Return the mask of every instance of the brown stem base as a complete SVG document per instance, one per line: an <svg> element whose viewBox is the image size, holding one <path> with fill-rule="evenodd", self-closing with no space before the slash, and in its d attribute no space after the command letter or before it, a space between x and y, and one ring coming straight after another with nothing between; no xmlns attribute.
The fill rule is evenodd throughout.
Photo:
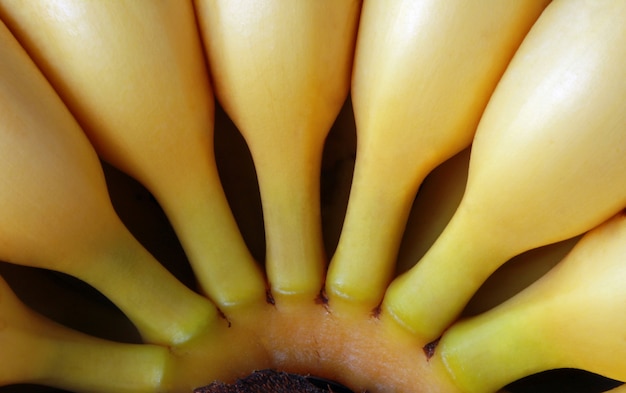
<svg viewBox="0 0 626 393"><path fill-rule="evenodd" d="M264 393L268 392L281 393L353 393L350 389L333 381L330 381L325 379L288 373L269 369L254 372L245 378L239 379L234 383L228 384L218 381L207 386L195 389L193 393Z"/></svg>

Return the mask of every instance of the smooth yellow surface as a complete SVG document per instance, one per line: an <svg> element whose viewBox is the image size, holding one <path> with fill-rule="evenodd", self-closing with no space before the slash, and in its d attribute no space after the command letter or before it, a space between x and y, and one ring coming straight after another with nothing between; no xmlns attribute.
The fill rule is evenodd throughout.
<svg viewBox="0 0 626 393"><path fill-rule="evenodd" d="M626 343L623 338L626 318L623 308L626 303L626 265L623 260L626 253L626 215L620 214L586 234L566 257L548 274L512 299L491 311L457 324L445 333L441 341L439 354L465 392L489 392L532 373L557 368L577 368L618 380L626 380Z"/></svg>
<svg viewBox="0 0 626 393"><path fill-rule="evenodd" d="M213 145L214 102L192 4L178 1L89 1L23 2L7 0L0 2L0 13L33 57L75 115L98 152L102 157L141 182L155 195L173 225L191 263L201 290L222 307L263 300L265 295L265 280L258 265L249 253L233 217L221 185L214 158Z"/></svg>
<svg viewBox="0 0 626 393"><path fill-rule="evenodd" d="M352 95L357 127L357 156L353 182L347 213L337 251L331 262L325 289L331 297L338 296L372 308L378 305L393 274L399 246L412 203L423 179L437 166L466 147L471 143L478 121L496 84L521 41L547 3L545 0L504 2L498 1L379 1L365 1L360 22L352 84Z"/></svg>
<svg viewBox="0 0 626 393"><path fill-rule="evenodd" d="M266 269L271 288L274 294L315 296L322 288L327 261L322 239L319 200L319 178L324 141L348 94L354 44L361 2L357 0L345 1L326 0L314 1L196 0L199 20L217 97L246 140L254 160L262 199L266 240Z"/></svg>
<svg viewBox="0 0 626 393"><path fill-rule="evenodd" d="M578 235L606 220L626 205L626 83L626 28L622 21L626 15L626 1L556 1L548 6L520 47L496 89L482 117L473 143L466 191L458 209L443 233L415 267L392 283L387 292L384 307L409 329L424 337L434 339L457 317L469 299L491 273L513 256L530 249Z"/></svg>
<svg viewBox="0 0 626 393"><path fill-rule="evenodd" d="M96 153L72 116L43 76L4 25L0 25L0 116L3 120L0 132L0 259L12 263L60 271L77 277L92 285L120 307L136 325L146 340L169 344L186 340L213 320L217 313L212 304L184 286L150 255L123 225L110 202L103 173Z"/></svg>

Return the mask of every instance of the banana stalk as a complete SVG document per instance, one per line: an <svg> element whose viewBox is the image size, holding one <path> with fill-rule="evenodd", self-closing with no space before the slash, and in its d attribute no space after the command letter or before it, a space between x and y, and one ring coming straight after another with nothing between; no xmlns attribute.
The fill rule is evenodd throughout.
<svg viewBox="0 0 626 393"><path fill-rule="evenodd" d="M16 297L4 280L0 277L0 343L3 351L0 360L0 386L19 383L43 384L52 387L77 391L101 392L144 393L161 391L161 384L170 355L168 349L158 346L142 344L123 344L91 337L57 324L30 310Z"/></svg>
<svg viewBox="0 0 626 393"><path fill-rule="evenodd" d="M626 381L626 343L624 339L626 292L626 265L623 260L626 253L626 214L621 213L587 233L561 262L540 280L497 308L454 325L442 336L437 352L463 391L470 393L492 391L522 377L542 371L557 368L573 368L585 370L617 380Z"/></svg>
<svg viewBox="0 0 626 393"><path fill-rule="evenodd" d="M0 132L0 260L18 264L56 270L72 275L92 285L120 307L137 327L146 341L170 344L185 341L216 320L217 311L209 301L184 286L144 249L124 226L111 205L101 165L95 152L77 123L59 97L3 23L0 25Z"/></svg>
<svg viewBox="0 0 626 393"><path fill-rule="evenodd" d="M387 286L393 275L401 239L414 198L422 181L435 167L465 148L471 143L477 123L491 94L504 70L523 38L548 2L544 0L504 2L496 1L468 2L464 1L407 0L403 1L368 1L364 3L359 29L352 86L352 96L357 128L357 157L349 204L339 244L330 265L325 289L330 298L343 299L371 308L379 305Z"/></svg>
<svg viewBox="0 0 626 393"><path fill-rule="evenodd" d="M192 4L173 0L162 2L145 1L94 1L20 2L7 0L0 2L2 16L71 109L102 158L138 180L153 193L170 220L192 266L201 290L222 308L265 300L265 278L248 250L230 209L220 182L213 150L214 102Z"/></svg>
<svg viewBox="0 0 626 393"><path fill-rule="evenodd" d="M345 1L326 0L310 1L198 0L196 4L217 98L245 138L254 161L262 199L266 238L266 271L274 295L298 295L315 298L322 288L327 260L321 231L320 194L320 168L325 139L348 94L354 45L361 2L357 0Z"/></svg>
<svg viewBox="0 0 626 393"><path fill-rule="evenodd" d="M414 268L394 281L387 291L383 308L415 334L430 340L437 338L461 311L470 298L491 273L512 257L528 250L576 236L598 225L626 206L626 72L626 32L623 21L626 16L626 1L554 1L546 9L523 42L496 89L479 124L472 147L467 186L459 207L439 238Z"/></svg>
<svg viewBox="0 0 626 393"><path fill-rule="evenodd" d="M426 253L446 226L461 201L466 184L468 167L471 149L468 148L448 160L431 172L420 187L411 211L401 245L396 268L398 274L407 271ZM464 316L474 315L487 310L501 303L534 282L552 268L573 246L578 241L579 236L558 243L545 246L514 257L493 273L472 298L463 311Z"/></svg>

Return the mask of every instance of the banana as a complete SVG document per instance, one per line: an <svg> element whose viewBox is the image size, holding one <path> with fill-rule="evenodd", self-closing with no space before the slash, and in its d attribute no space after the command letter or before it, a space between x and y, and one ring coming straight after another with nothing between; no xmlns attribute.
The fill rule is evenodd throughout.
<svg viewBox="0 0 626 393"><path fill-rule="evenodd" d="M429 340L436 339L461 311L473 294L492 272L515 255L527 250L576 236L599 224L626 206L626 131L626 67L626 33L623 20L626 15L626 1L554 1L546 9L528 34L499 83L482 117L473 142L466 190L458 209L438 239L416 266L393 282L386 292L383 309L416 334Z"/></svg>
<svg viewBox="0 0 626 393"><path fill-rule="evenodd" d="M1 15L61 95L103 158L138 180L155 195L171 222L193 268L201 290L223 308L265 299L265 278L244 242L222 189L213 151L214 102L195 20L193 5L172 0L163 2L141 1L98 1L20 2L7 0L0 2Z"/></svg>
<svg viewBox="0 0 626 393"><path fill-rule="evenodd" d="M492 391L522 377L542 371L557 368L572 368L585 370L617 380L626 381L626 344L624 337L626 318L623 308L626 301L626 288L623 284L626 277L624 258L626 254L626 213L622 212L586 234L563 260L540 280L497 308L454 325L442 336L437 351L464 393Z"/></svg>
<svg viewBox="0 0 626 393"><path fill-rule="evenodd" d="M471 149L467 148L442 164L430 173L421 186L413 204L400 247L396 269L396 274L400 274L410 269L429 249L443 230L456 210L463 195L467 179L467 174ZM561 259L573 246L579 237L529 251L513 258L492 274L472 298L463 311L464 316L473 315L491 308L515 294L543 275Z"/></svg>
<svg viewBox="0 0 626 393"><path fill-rule="evenodd" d="M185 341L216 321L217 312L212 303L184 286L144 249L124 226L111 205L101 165L95 152L77 123L53 89L6 27L1 23L0 30L0 135L0 259L8 262L60 271L74 276L92 285L120 307L133 322L146 341L170 344Z"/></svg>
<svg viewBox="0 0 626 393"><path fill-rule="evenodd" d="M322 290L327 259L322 238L319 193L320 170L324 141L348 94L353 51L361 2L357 0L343 1L328 0L308 1L199 0L195 3L217 98L246 140L255 164L262 201L266 236L266 269L272 292L276 295L294 295L314 297Z"/></svg>
<svg viewBox="0 0 626 393"><path fill-rule="evenodd" d="M76 391L146 393L160 391L164 371L171 358L168 349L160 346L141 344L123 344L92 337L57 324L32 311L17 298L4 280L0 276L0 344L2 348L0 359L0 385L23 383L44 384L48 386Z"/></svg>
<svg viewBox="0 0 626 393"><path fill-rule="evenodd" d="M463 1L443 2L434 0L406 1L369 1L364 3L359 29L352 84L352 96L357 128L357 157L348 209L337 250L331 261L326 282L326 291L330 298L349 300L370 308L378 306L393 274L401 239L412 204L420 184L434 168L469 145L481 114L499 78L525 35L548 2L544 0L507 2L495 1L467 2Z"/></svg>

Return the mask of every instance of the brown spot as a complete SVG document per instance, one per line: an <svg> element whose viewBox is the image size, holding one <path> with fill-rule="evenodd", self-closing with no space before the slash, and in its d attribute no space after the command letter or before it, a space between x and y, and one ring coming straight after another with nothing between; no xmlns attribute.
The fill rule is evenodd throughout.
<svg viewBox="0 0 626 393"><path fill-rule="evenodd" d="M217 311L218 311L218 315L227 322L229 329L232 325L231 322L226 315L222 310L218 308Z"/></svg>
<svg viewBox="0 0 626 393"><path fill-rule="evenodd" d="M382 310L381 305L377 305L371 312L371 316L376 319L380 319L380 317Z"/></svg>
<svg viewBox="0 0 626 393"><path fill-rule="evenodd" d="M429 360L434 356L436 348L438 344L440 339L439 338L427 344L423 347L423 350L426 356L427 360Z"/></svg>
<svg viewBox="0 0 626 393"><path fill-rule="evenodd" d="M325 291L325 289L321 289L318 295L315 299L315 303L319 305L322 305L328 313L330 313L329 304L329 300L327 295Z"/></svg>
<svg viewBox="0 0 626 393"><path fill-rule="evenodd" d="M272 294L270 289L267 289L266 292L266 302L271 305L275 306L275 300Z"/></svg>

